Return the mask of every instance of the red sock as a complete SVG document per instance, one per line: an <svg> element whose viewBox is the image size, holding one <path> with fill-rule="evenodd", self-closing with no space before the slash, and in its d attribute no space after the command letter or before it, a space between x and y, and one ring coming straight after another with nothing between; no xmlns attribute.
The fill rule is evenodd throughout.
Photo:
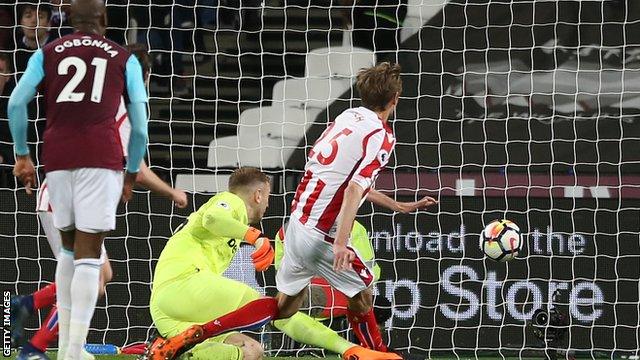
<svg viewBox="0 0 640 360"><path fill-rule="evenodd" d="M204 334L202 340L230 331L240 331L260 328L273 319L277 318L279 311L276 298L264 297L253 301L232 312L225 315L217 319L211 321L203 325Z"/></svg>
<svg viewBox="0 0 640 360"><path fill-rule="evenodd" d="M383 342L374 313L372 308L367 312L359 314L349 310L347 311L347 315L349 322L362 346L373 350L385 352L388 350L386 345Z"/></svg>
<svg viewBox="0 0 640 360"><path fill-rule="evenodd" d="M310 283L315 286L319 286L323 291L327 300L325 305L320 314L321 318L335 318L345 316L347 313L348 298L341 292L332 288L326 280L322 278L313 278Z"/></svg>
<svg viewBox="0 0 640 360"><path fill-rule="evenodd" d="M54 306L49 313L47 317L40 328L35 334L30 341L31 344L40 351L45 352L51 343L57 339L58 335L58 317L57 308Z"/></svg>
<svg viewBox="0 0 640 360"><path fill-rule="evenodd" d="M33 304L34 310L37 310L54 305L56 300L56 283L52 283L38 290L32 294L33 298Z"/></svg>

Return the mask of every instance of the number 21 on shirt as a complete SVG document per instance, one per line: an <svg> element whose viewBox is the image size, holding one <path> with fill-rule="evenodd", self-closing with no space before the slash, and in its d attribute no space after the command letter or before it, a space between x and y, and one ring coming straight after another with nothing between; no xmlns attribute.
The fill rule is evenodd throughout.
<svg viewBox="0 0 640 360"><path fill-rule="evenodd" d="M72 66L75 70L75 72L69 81L64 87L56 99L56 103L67 102L80 102L84 100L85 92L74 92L79 84L84 80L87 70L87 64L80 57L71 56L63 59L57 66L57 74L60 76L68 75ZM104 86L107 64L107 59L94 57L90 64L95 67L90 100L95 103L100 103L102 99L102 95Z"/></svg>

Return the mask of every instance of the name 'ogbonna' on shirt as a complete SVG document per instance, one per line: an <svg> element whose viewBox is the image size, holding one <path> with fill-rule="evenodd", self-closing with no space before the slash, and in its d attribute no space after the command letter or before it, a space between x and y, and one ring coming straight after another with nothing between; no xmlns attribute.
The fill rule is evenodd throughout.
<svg viewBox="0 0 640 360"><path fill-rule="evenodd" d="M118 55L118 51L111 45L107 42L102 40L97 39L93 39L88 36L84 36L79 39L77 38L68 40L61 43L55 46L54 51L57 53L61 53L67 48L84 46L85 47L90 46L99 48L103 49L112 59Z"/></svg>

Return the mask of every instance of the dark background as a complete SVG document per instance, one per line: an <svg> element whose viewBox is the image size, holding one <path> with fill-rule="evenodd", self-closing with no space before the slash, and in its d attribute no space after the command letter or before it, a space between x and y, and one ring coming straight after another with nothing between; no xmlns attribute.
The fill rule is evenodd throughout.
<svg viewBox="0 0 640 360"><path fill-rule="evenodd" d="M638 151L640 132L637 117L640 112L640 103L631 101L629 105L617 108L614 104L639 97L638 90L622 85L622 81L629 83L640 65L640 59L636 54L640 40L640 5L637 1L575 1L451 0L414 35L401 44L398 58L403 70L403 91L392 126L398 140L394 151L396 171L422 171L445 172L472 171L499 171L505 168L512 172L537 173L549 172L586 174L603 173L640 174L640 158ZM320 115L299 144L301 149L312 146L306 139L316 139L330 121L347 108L358 104L359 96L354 86ZM557 91L535 88L529 91L531 98L521 97L528 107L506 101L515 98L519 90L506 86L514 85L517 75L533 80L564 66L564 72L556 73ZM578 83L588 78L602 83L602 92L583 85L572 91L562 90L563 73ZM299 169L304 166L306 151L300 150L287 163L286 169ZM590 98L590 107L572 106L572 111L563 111L556 104L581 101L582 97ZM595 69L617 74L619 82L610 85L606 77L588 76ZM491 88L488 98L467 85L472 80L480 81L480 88ZM605 99L612 95L619 98L611 102Z"/></svg>

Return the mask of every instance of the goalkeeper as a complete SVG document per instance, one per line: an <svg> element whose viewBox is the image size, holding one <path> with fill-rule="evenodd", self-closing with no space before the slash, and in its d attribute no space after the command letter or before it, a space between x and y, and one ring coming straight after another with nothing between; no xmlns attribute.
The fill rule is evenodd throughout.
<svg viewBox="0 0 640 360"><path fill-rule="evenodd" d="M256 247L252 257L256 270L264 272L274 261L274 251L268 239L258 230L247 225L260 221L266 210L270 193L270 180L266 175L254 168L239 168L229 178L229 191L218 194L189 216L185 225L171 237L161 254L154 275L150 305L151 316L161 336L152 343L150 350L151 358L172 358L177 355L170 349L163 349L165 343L163 337L175 337L179 334L185 335L192 325L206 323L260 298L256 291L243 283L223 277L222 273L226 271L242 240ZM348 356L356 354L362 359L378 359L382 353L366 349L346 341L330 329L304 314L299 312L288 319L273 322L275 326L298 342L320 347ZM189 350L187 354L190 359L261 359L263 351L261 344L238 331L261 327L271 319L267 318L249 325L233 327L233 331L206 340ZM262 310L256 307L258 313ZM180 336L186 339L190 336Z"/></svg>

